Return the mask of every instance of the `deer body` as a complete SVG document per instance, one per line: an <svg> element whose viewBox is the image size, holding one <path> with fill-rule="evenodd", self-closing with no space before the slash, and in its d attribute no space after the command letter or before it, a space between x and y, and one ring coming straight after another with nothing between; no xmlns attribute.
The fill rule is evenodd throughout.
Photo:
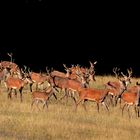
<svg viewBox="0 0 140 140"><path fill-rule="evenodd" d="M52 94L54 93L54 91L52 87L50 87L45 91L33 91L32 94L32 100L31 107L32 109L35 102L37 107L39 110L40 110L38 106L39 101L40 102L43 102L43 110L45 106L48 108L48 106L47 102Z"/></svg>
<svg viewBox="0 0 140 140"><path fill-rule="evenodd" d="M39 73L33 72L32 71L29 75L32 81L32 83L30 83L30 90L32 93L32 89L33 83L36 83L36 90L38 90L38 85L42 85L46 80L47 82L48 77L47 76L43 76Z"/></svg>
<svg viewBox="0 0 140 140"><path fill-rule="evenodd" d="M16 88L17 89L18 89L20 93L20 99L22 103L22 90L25 85L26 83L27 85L27 83L26 79L21 79L13 77L8 77L6 81L5 80L5 84L9 91L8 96L8 98L11 98L12 89L16 90L15 91L15 95L17 96Z"/></svg>
<svg viewBox="0 0 140 140"><path fill-rule="evenodd" d="M139 117L140 117L139 113L140 99L140 84L136 84L138 85L134 87L137 88L135 90L137 89L137 93L136 91L132 91L130 92L131 91L126 91L126 92L122 94L121 98L124 102L124 105L122 109L122 116L123 114L124 109L127 105L127 109L129 117L130 119L130 114L129 110L130 106L134 106L135 108L136 116Z"/></svg>
<svg viewBox="0 0 140 140"><path fill-rule="evenodd" d="M99 89L85 88L81 88L79 92L79 97L80 95L79 100L76 104L76 110L78 105L78 104L83 101L84 101L88 100L93 101L97 103L97 108L99 113L99 103L102 103L104 105L108 112L109 112L109 109L107 105L104 101L108 94L108 90L106 89ZM84 102L83 103L83 104L86 111L86 108L84 104Z"/></svg>

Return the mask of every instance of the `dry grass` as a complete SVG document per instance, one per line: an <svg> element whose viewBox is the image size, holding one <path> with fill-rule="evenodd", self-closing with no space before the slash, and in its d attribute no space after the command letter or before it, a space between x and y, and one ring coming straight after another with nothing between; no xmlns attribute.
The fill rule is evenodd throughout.
<svg viewBox="0 0 140 140"><path fill-rule="evenodd" d="M37 111L35 108L32 112L30 107L31 101L31 97L30 93L26 93L28 88L24 89L23 102L24 103L20 103L19 96L10 100L7 99L7 93L3 84L2 86L0 96L0 140L40 140L77 140L113 140L138 140L140 136L140 118L136 118L133 110L131 110L132 116L130 120L126 111L123 117L121 115L121 109L118 107L114 107L114 108L110 106L110 115L108 115L106 111L102 106L99 114L97 113L96 104L92 102L88 102L87 105L88 112L85 112L81 105L78 108L77 112L74 111L74 102L70 99L68 103L65 103L63 99L63 101L57 103L54 98L50 98L48 110L41 111ZM103 84L111 80L116 80L111 76L97 76L97 81L91 85L92 87L103 88ZM140 79L132 78L132 85Z"/></svg>

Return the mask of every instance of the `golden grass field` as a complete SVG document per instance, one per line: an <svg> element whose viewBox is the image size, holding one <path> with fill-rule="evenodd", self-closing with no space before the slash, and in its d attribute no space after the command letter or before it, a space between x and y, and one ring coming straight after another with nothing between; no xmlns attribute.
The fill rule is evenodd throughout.
<svg viewBox="0 0 140 140"><path fill-rule="evenodd" d="M0 140L138 140L140 137L140 118L136 118L133 108L131 108L131 114L132 116L130 120L125 109L124 116L121 115L121 110L119 106L115 107L109 106L110 112L110 116L108 114L103 106L100 106L100 113L97 113L96 104L93 102L87 102L86 106L88 110L86 113L81 104L77 107L77 112L74 111L74 104L73 100L69 98L68 102L66 103L64 98L61 102L57 102L54 97L50 98L48 104L49 108L46 110L38 111L35 107L32 112L30 107L31 103L31 94L26 86L23 90L23 101L24 102L20 103L19 95L18 93L18 98L12 98L12 100L7 99L7 93L6 89L2 83L0 91ZM90 85L91 87L102 88L104 84L110 80L115 80L115 78L111 76L96 76L96 82ZM140 81L140 78L132 78L132 85L134 85L136 81ZM62 96L59 93L57 96L58 97Z"/></svg>

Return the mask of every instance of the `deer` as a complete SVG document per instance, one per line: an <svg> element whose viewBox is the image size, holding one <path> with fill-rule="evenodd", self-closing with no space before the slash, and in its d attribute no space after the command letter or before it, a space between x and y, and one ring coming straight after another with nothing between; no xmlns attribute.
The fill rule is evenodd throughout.
<svg viewBox="0 0 140 140"><path fill-rule="evenodd" d="M45 105L47 109L48 107L48 103L47 103L50 97L54 94L54 90L52 86L51 86L46 89L43 90L45 91L33 91L31 94L32 98L31 109L33 109L33 106L35 102L37 107L40 111L39 105L38 107L40 101L41 102L43 103L43 110L45 107Z"/></svg>
<svg viewBox="0 0 140 140"><path fill-rule="evenodd" d="M89 61L90 65L89 72L89 82L92 81L90 82L96 81L95 76L95 68L94 68L97 63L97 62L96 60L93 64L91 61Z"/></svg>
<svg viewBox="0 0 140 140"><path fill-rule="evenodd" d="M129 118L132 117L130 115L130 111L129 110L130 106L134 106L135 111L136 115L136 117L140 117L139 111L140 103L140 83L136 82L135 90L133 92L132 90L124 92L121 97L122 101L123 99L124 104L122 108L122 115L123 117L123 113L126 106L127 108L127 110ZM136 91L137 89L137 93Z"/></svg>
<svg viewBox="0 0 140 140"><path fill-rule="evenodd" d="M120 70L116 67L117 68L113 68L113 71L115 74L116 79L121 80L123 80L126 84L127 87L130 83L131 85L131 83L132 69L128 70L130 69L127 69L128 75L127 77L122 71L121 74L123 77L122 79L120 78L118 73L116 72ZM120 85L119 81L109 81L107 84L108 87L115 88L120 88L121 85Z"/></svg>
<svg viewBox="0 0 140 140"><path fill-rule="evenodd" d="M130 69L127 69L128 75L129 76L124 75L124 74L122 71L121 74L123 77L120 77L118 73L116 72L120 70L116 67L117 68L113 68L113 71L115 74L116 79L118 79L118 81L109 81L106 85L105 83L106 88L108 88L110 90L109 93L112 105L114 106L118 105L117 104L118 99L120 99L120 108L121 106L121 96L125 90L127 90L128 85L131 84L132 69L128 70Z"/></svg>
<svg viewBox="0 0 140 140"><path fill-rule="evenodd" d="M6 79L10 74L10 72L8 68L2 68L0 71L0 84L1 86L1 81L5 81Z"/></svg>
<svg viewBox="0 0 140 140"><path fill-rule="evenodd" d="M12 56L13 54L12 53L8 53L7 53L9 57L10 55L10 61L2 61L0 64L1 69L2 68L6 68L10 69L11 76L12 75L17 74L15 73L19 70L19 66L15 63L14 64Z"/></svg>
<svg viewBox="0 0 140 140"><path fill-rule="evenodd" d="M28 83L30 84L30 89L31 93L33 89L32 87L35 82L36 86L36 90L38 90L38 86L44 84L46 80L47 81L48 80L48 76L46 75L41 75L40 73L34 72L29 72L29 76L32 82Z"/></svg>
<svg viewBox="0 0 140 140"><path fill-rule="evenodd" d="M55 88L57 88L55 87L62 89L60 90L64 92L64 96L60 97L59 101L63 99L64 97L68 97L70 95L75 94L73 93L78 91L78 88L83 87L85 87L85 82L82 80L81 82L79 81L67 78L63 78L58 76L51 75L51 72L50 74L50 78L48 82ZM76 102L76 100L74 96L71 96L75 102Z"/></svg>
<svg viewBox="0 0 140 140"><path fill-rule="evenodd" d="M12 90L16 91L15 92L15 96L17 97L17 91L16 90L18 89L20 93L20 101L22 102L23 101L22 96L22 91L25 85L29 83L30 80L25 76L27 75L20 74L20 72L18 76L20 77L14 77L10 75L8 78L7 76L7 78L4 82L8 92L8 97L7 95L8 99L10 99L8 98L12 99Z"/></svg>
<svg viewBox="0 0 140 140"><path fill-rule="evenodd" d="M85 101L92 101L96 102L97 106L97 110L99 114L99 105L100 103L105 107L109 114L109 108L107 104L106 105L105 100L108 94L109 90L107 89L101 89L85 88L80 88L79 91L79 100L77 101L75 110L77 110L77 108L81 101L82 102L84 103L82 104L86 112L87 110L85 105Z"/></svg>

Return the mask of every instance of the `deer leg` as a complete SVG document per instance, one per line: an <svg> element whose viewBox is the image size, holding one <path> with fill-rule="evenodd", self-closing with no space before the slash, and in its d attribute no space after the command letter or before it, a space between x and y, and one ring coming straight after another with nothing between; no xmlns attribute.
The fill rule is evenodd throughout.
<svg viewBox="0 0 140 140"><path fill-rule="evenodd" d="M48 107L47 101L44 101L43 110L46 105L46 110Z"/></svg>
<svg viewBox="0 0 140 140"><path fill-rule="evenodd" d="M38 83L36 83L36 92L38 89Z"/></svg>
<svg viewBox="0 0 140 140"><path fill-rule="evenodd" d="M97 110L99 114L99 103L97 101Z"/></svg>
<svg viewBox="0 0 140 140"><path fill-rule="evenodd" d="M82 104L85 111L87 111L85 104L85 102L88 100L84 100Z"/></svg>
<svg viewBox="0 0 140 140"><path fill-rule="evenodd" d="M22 92L23 88L22 86L19 90L20 94L20 101L22 102L23 101L22 96Z"/></svg>
<svg viewBox="0 0 140 140"><path fill-rule="evenodd" d="M120 109L121 107L121 98L117 98L119 99Z"/></svg>
<svg viewBox="0 0 140 140"><path fill-rule="evenodd" d="M108 112L109 114L109 108L105 102L102 102L103 105Z"/></svg>
<svg viewBox="0 0 140 140"><path fill-rule="evenodd" d="M136 105L134 106L136 117L140 117L139 114L139 106Z"/></svg>
<svg viewBox="0 0 140 140"><path fill-rule="evenodd" d="M32 89L33 83L31 83L29 84L30 92L32 92Z"/></svg>
<svg viewBox="0 0 140 140"><path fill-rule="evenodd" d="M53 93L54 98L57 100L57 95L56 97L55 93Z"/></svg>
<svg viewBox="0 0 140 140"><path fill-rule="evenodd" d="M39 107L39 100L36 100L36 105L39 111L41 110Z"/></svg>
<svg viewBox="0 0 140 140"><path fill-rule="evenodd" d="M130 105L128 105L127 108L129 118L129 120L131 116L130 115Z"/></svg>
<svg viewBox="0 0 140 140"><path fill-rule="evenodd" d="M74 96L72 96L72 100L73 99L75 104L76 104L76 100Z"/></svg>
<svg viewBox="0 0 140 140"><path fill-rule="evenodd" d="M64 90L64 95L63 96L59 98L59 102L60 101L65 97L69 95L66 94L68 94L65 89L61 89Z"/></svg>
<svg viewBox="0 0 140 140"><path fill-rule="evenodd" d="M14 89L15 93L15 97L17 98L17 93L16 89Z"/></svg>
<svg viewBox="0 0 140 140"><path fill-rule="evenodd" d="M123 108L122 106L122 117L123 115L123 114L125 106L127 106L127 104L124 104Z"/></svg>
<svg viewBox="0 0 140 140"><path fill-rule="evenodd" d="M10 98L12 98L11 94L12 90L12 88L8 89L10 90L8 93L8 98L12 99Z"/></svg>
<svg viewBox="0 0 140 140"><path fill-rule="evenodd" d="M108 101L109 105L112 104L110 105L114 106L113 103L113 95L108 95Z"/></svg>
<svg viewBox="0 0 140 140"><path fill-rule="evenodd" d="M36 100L34 98L31 104L31 110L33 110L33 104L34 104Z"/></svg>
<svg viewBox="0 0 140 140"><path fill-rule="evenodd" d="M140 106L136 107L138 108L138 117L140 117L140 112L139 114Z"/></svg>
<svg viewBox="0 0 140 140"><path fill-rule="evenodd" d="M76 103L75 110L76 112L77 110L77 106L78 108L79 103L83 101L83 99L78 99L80 100Z"/></svg>

